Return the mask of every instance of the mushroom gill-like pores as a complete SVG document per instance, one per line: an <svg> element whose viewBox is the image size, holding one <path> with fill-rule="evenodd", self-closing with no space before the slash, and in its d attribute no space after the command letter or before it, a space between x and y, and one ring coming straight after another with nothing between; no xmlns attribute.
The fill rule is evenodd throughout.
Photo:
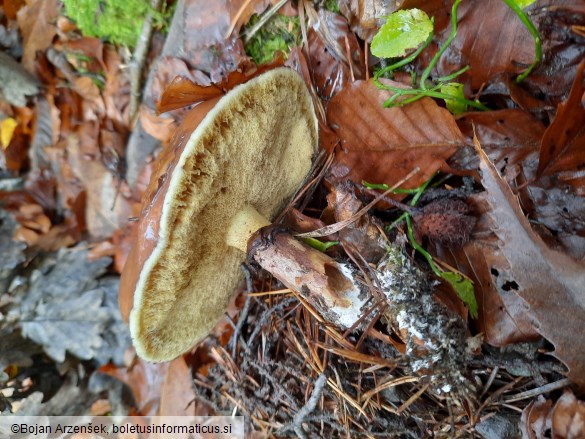
<svg viewBox="0 0 585 439"><path fill-rule="evenodd" d="M245 212L258 212L259 216L271 220L294 194L310 170L318 139L316 118L309 93L302 78L291 69L279 68L263 74L235 88L222 97L199 105L189 112L170 144L157 160L158 166L145 196L137 237L122 273L120 289L120 305L123 315L129 319L132 338L138 354L149 361L169 360L185 352L204 338L225 312L229 300L241 279L240 265L247 255L233 246L243 247L249 236L266 222L250 226ZM234 218L248 228L231 246L226 243L226 234L233 231L232 223Z"/></svg>

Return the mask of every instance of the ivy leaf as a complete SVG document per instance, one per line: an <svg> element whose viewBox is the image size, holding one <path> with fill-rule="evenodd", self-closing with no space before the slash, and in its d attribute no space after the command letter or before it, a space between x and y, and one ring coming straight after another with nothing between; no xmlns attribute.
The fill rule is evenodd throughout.
<svg viewBox="0 0 585 439"><path fill-rule="evenodd" d="M471 281L461 276L460 274L452 272L443 272L439 275L448 282L453 287L460 298L468 308L472 318L476 319L478 315L478 306L474 292L474 287Z"/></svg>
<svg viewBox="0 0 585 439"><path fill-rule="evenodd" d="M424 42L433 31L433 22L424 11L417 9L409 9L397 11L389 15L386 22L374 37L371 44L371 50L372 54L380 58L392 58L405 56L407 51L415 48Z"/></svg>
<svg viewBox="0 0 585 439"><path fill-rule="evenodd" d="M453 114L456 115L466 112L468 107L466 103L459 99L465 99L463 88L464 90L464 85L460 83L454 82L447 83L441 84L440 92L454 97L454 99L444 99L446 104L447 109Z"/></svg>

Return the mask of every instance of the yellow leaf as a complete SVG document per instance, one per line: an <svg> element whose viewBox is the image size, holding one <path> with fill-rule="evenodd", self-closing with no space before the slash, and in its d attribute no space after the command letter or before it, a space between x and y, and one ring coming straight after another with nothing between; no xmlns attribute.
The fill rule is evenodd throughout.
<svg viewBox="0 0 585 439"><path fill-rule="evenodd" d="M13 136L16 126L17 128L18 122L14 119L9 117L5 119L0 122L0 142L3 148L3 149L7 149Z"/></svg>

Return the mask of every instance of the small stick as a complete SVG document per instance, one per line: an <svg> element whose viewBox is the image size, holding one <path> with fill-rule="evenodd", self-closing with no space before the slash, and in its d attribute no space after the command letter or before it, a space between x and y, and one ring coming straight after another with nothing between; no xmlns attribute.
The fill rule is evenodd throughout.
<svg viewBox="0 0 585 439"><path fill-rule="evenodd" d="M248 29L243 33L244 37L244 42L247 43L250 41L254 34L258 32L266 23L279 9L283 7L287 0L279 0L278 3L274 4L268 11L264 13L258 22L253 26Z"/></svg>
<svg viewBox="0 0 585 439"><path fill-rule="evenodd" d="M523 399L532 398L536 396L569 386L571 383L570 379L564 378L552 383L547 384L540 387L502 398L506 403L515 402Z"/></svg>
<svg viewBox="0 0 585 439"><path fill-rule="evenodd" d="M326 226L311 232L297 234L294 236L301 238L306 238L311 237L316 238L330 235L342 229L355 222L381 200L421 170L418 166L415 169L389 189L383 193L379 195L367 205L349 218L345 220Z"/></svg>
<svg viewBox="0 0 585 439"><path fill-rule="evenodd" d="M327 377L325 373L321 373L315 382L314 388L308 401L295 416L293 422L293 427L295 432L299 438L304 439L307 437L303 431L302 424L307 416L311 414L315 408L320 398L322 392L327 382Z"/></svg>
<svg viewBox="0 0 585 439"><path fill-rule="evenodd" d="M236 357L237 340L239 339L239 334L247 318L250 306L251 301L251 297L250 295L253 291L253 286L252 277L249 269L244 262L240 267L245 276L246 282L246 299L243 307L241 311L236 325L234 331L232 338L230 342L232 345L232 359Z"/></svg>

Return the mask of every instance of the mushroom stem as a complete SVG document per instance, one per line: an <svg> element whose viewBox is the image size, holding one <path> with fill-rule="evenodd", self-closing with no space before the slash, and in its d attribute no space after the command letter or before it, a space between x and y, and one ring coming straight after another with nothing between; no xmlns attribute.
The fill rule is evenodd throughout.
<svg viewBox="0 0 585 439"><path fill-rule="evenodd" d="M238 249L243 252L247 252L248 239L258 230L263 227L270 225L270 222L252 206L248 204L235 214L231 221L226 234L225 241L227 245Z"/></svg>
<svg viewBox="0 0 585 439"><path fill-rule="evenodd" d="M337 262L327 255L304 244L287 233L273 228L266 228L271 224L254 207L247 205L232 218L226 234L226 243L245 252L250 248L250 256L263 268L289 288L296 291L315 308L326 321L344 329L353 327L362 315L368 295L356 279L355 270L348 265ZM249 239L253 240L248 248ZM258 230L259 233L252 237Z"/></svg>

